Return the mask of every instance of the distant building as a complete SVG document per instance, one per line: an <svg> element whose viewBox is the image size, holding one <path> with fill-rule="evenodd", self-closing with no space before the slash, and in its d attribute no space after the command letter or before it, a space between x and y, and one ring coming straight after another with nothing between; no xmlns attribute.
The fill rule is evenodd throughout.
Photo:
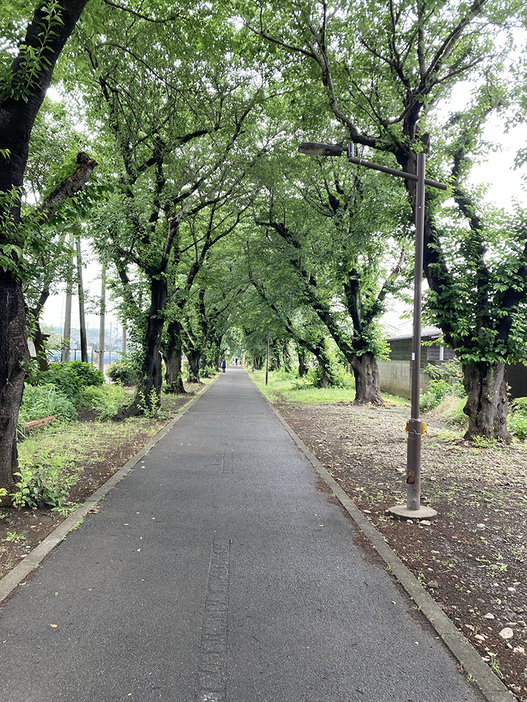
<svg viewBox="0 0 527 702"><path fill-rule="evenodd" d="M404 397L411 398L411 371L412 343L413 335L404 334L390 337L387 341L391 349L390 360L377 362L379 369L381 390L387 392ZM420 388L426 392L430 378L424 371L428 364L440 365L454 359L456 354L451 348L434 342L439 340L441 336L441 331L433 326L422 330L421 361L420 367L421 371ZM527 367L522 364L509 365L507 372L507 377L511 399L527 396Z"/></svg>

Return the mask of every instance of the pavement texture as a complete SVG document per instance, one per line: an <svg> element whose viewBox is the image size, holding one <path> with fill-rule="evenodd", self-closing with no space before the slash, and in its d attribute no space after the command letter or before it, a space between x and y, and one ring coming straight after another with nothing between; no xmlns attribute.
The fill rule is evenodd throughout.
<svg viewBox="0 0 527 702"><path fill-rule="evenodd" d="M384 567L366 554L356 542L358 530L343 508L317 487L318 475L243 369L228 368L149 451L143 453L129 474L100 502L98 514L89 514L82 526L69 534L0 611L0 701L5 702L110 701L219 702L475 702L487 699L458 671L457 664L439 636Z"/></svg>

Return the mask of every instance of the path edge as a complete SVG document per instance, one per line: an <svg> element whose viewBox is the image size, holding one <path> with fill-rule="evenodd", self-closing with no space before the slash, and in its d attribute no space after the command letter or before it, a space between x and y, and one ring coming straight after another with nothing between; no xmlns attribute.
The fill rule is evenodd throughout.
<svg viewBox="0 0 527 702"><path fill-rule="evenodd" d="M0 580L0 608L4 602L25 579L36 569L55 547L59 545L73 529L77 528L91 511L95 509L100 501L122 480L126 477L137 464L173 427L191 407L216 381L220 377L219 373L211 382L198 392L198 394L181 407L176 416L171 420L137 453L133 456L104 483L81 505L63 521L13 569Z"/></svg>
<svg viewBox="0 0 527 702"><path fill-rule="evenodd" d="M430 624L461 666L467 676L479 690L488 702L518 702L517 698L512 694L506 686L492 671L474 648L391 548L385 539L331 475L287 422L258 386L252 377L248 374L272 411L318 474L326 483L356 525L385 563L388 570L398 581Z"/></svg>

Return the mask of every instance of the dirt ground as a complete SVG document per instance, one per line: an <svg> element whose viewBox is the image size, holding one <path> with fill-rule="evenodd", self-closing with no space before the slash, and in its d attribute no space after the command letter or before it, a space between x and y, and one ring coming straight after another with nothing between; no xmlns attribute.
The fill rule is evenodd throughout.
<svg viewBox="0 0 527 702"><path fill-rule="evenodd" d="M386 539L388 543L518 699L527 702L527 446L519 443L509 446L473 446L460 438L461 434L431 419L423 439L422 462L422 503L437 509L438 517L430 522L405 522L387 515L385 510L396 504L406 504L406 424L408 409L382 409L345 404L310 406L279 404L278 409L285 419Z"/></svg>
<svg viewBox="0 0 527 702"><path fill-rule="evenodd" d="M387 516L386 508L406 502L405 470L406 462L406 440L405 425L409 410L359 407L348 404L305 406L281 403L278 407L281 414L387 540L389 544L521 702L527 702L527 539L526 535L527 479L527 446L519 443L511 446L473 446L459 438L460 434L432 419L423 440L422 467L422 502L436 508L439 516L431 523L404 522ZM44 510L4 510L0 522L0 577L19 562L63 519L55 512ZM151 432L125 445L113 446L98 460L85 466L78 483L72 488L71 499L81 503L150 439ZM13 532L22 537L15 542L7 539Z"/></svg>

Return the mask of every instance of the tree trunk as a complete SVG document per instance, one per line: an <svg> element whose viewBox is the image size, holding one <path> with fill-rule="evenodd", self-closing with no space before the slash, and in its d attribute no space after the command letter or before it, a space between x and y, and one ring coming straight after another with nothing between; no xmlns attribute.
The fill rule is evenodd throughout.
<svg viewBox="0 0 527 702"><path fill-rule="evenodd" d="M22 399L26 364L29 358L26 334L26 316L22 285L6 271L0 270L0 328L3 332L0 352L0 489L6 489L8 494L0 498L0 505L7 505L11 503L10 493L15 489L14 473L18 466L17 460L16 431L19 409Z"/></svg>
<svg viewBox="0 0 527 702"><path fill-rule="evenodd" d="M49 334L43 334L39 321L34 321L34 328L33 341L35 349L38 366L40 371L47 371L50 367L46 352L46 341L49 337Z"/></svg>
<svg viewBox="0 0 527 702"><path fill-rule="evenodd" d="M469 427L464 438L471 440L478 436L499 439L507 444L511 443L511 436L507 428L508 401L507 396L506 363L496 363L491 365L481 364L463 364L464 385L468 398L463 411L469 417Z"/></svg>
<svg viewBox="0 0 527 702"><path fill-rule="evenodd" d="M367 352L359 356L357 355L353 358L352 365L356 388L356 395L354 401L355 404L366 404L371 403L377 405L384 405L380 392L380 380L377 363L374 356L371 352Z"/></svg>
<svg viewBox="0 0 527 702"><path fill-rule="evenodd" d="M284 369L287 373L291 373L291 357L289 349L287 342L282 342L282 353L283 359Z"/></svg>
<svg viewBox="0 0 527 702"><path fill-rule="evenodd" d="M0 248L4 244L20 244L17 231L20 221L20 192L23 186L29 146L29 141L34 123L50 83L55 65L88 0L68 0L56 7L60 21L54 24L46 42L42 46L42 34L49 29L48 7L39 2L21 45L26 49L36 49L40 54L32 80L26 84L25 95L17 94L16 84L23 84L27 77L27 62L23 59L22 50L13 61L8 79L15 93L8 89L3 91L7 96L0 100L0 145L4 152L0 159L0 192L5 194L8 203L0 206ZM9 270L0 269L0 488L12 493L14 486L13 474L18 470L16 439L16 428L19 410L22 399L26 363L29 356L26 331L26 317L23 290L16 271L17 262L15 254L7 253L13 262ZM10 504L10 497L0 497L0 503ZM24 56L31 56L29 50Z"/></svg>
<svg viewBox="0 0 527 702"><path fill-rule="evenodd" d="M315 346L311 347L311 351L315 356L318 366L318 374L319 378L317 383L317 387L322 388L330 387L334 385L334 376L331 367L331 360L327 352L326 343L324 338L320 338Z"/></svg>
<svg viewBox="0 0 527 702"><path fill-rule="evenodd" d="M301 345L297 344L298 368L299 377L303 377L307 375L309 369L306 360L307 356L306 351Z"/></svg>
<svg viewBox="0 0 527 702"><path fill-rule="evenodd" d="M144 340L144 356L141 375L133 402L124 412L122 416L134 416L144 413L146 407L146 412L154 412L159 407L162 383L162 368L161 345L164 322L164 312L167 296L167 285L164 276L151 278L151 300L148 318L147 328Z"/></svg>
<svg viewBox="0 0 527 702"><path fill-rule="evenodd" d="M187 378L187 382L192 383L200 383L200 369L201 349L187 349L188 373Z"/></svg>
<svg viewBox="0 0 527 702"><path fill-rule="evenodd" d="M179 394L186 394L184 387L182 377L182 346L181 333L182 327L179 321L176 320L169 323L166 332L166 341L164 354L165 366L165 380L168 392Z"/></svg>
<svg viewBox="0 0 527 702"><path fill-rule="evenodd" d="M181 349L172 348L164 355L165 365L165 380L166 386L165 391L176 394L186 394L182 377L182 353Z"/></svg>

